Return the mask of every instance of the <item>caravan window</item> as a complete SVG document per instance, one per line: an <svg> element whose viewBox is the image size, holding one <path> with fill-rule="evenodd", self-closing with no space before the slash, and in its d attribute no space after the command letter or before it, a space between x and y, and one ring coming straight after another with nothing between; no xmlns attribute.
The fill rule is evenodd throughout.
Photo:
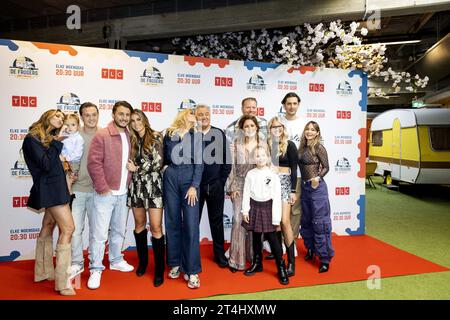
<svg viewBox="0 0 450 320"><path fill-rule="evenodd" d="M450 127L430 127L429 130L430 134L431 146L433 150L440 151L449 151L450 149Z"/></svg>
<svg viewBox="0 0 450 320"><path fill-rule="evenodd" d="M373 131L372 134L372 145L375 146L382 146L383 142L383 138L382 140L383 134L382 136L382 131Z"/></svg>

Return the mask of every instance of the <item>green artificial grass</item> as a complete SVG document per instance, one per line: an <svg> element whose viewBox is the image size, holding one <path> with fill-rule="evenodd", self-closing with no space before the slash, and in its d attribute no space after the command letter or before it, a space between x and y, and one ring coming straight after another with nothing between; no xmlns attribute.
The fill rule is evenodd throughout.
<svg viewBox="0 0 450 320"><path fill-rule="evenodd" d="M413 254L433 262L450 268L450 187L440 186L422 186L401 184L398 192L389 190L381 186L382 181L381 177L377 177L373 180L377 186L377 190L366 187L366 234ZM228 300L254 300L281 299L285 300L348 299L362 300L405 299L450 299L450 271L444 272L385 278L381 278L381 289L368 289L366 281L362 281L275 290L248 294L228 295L223 295L205 298L209 300L219 299ZM297 276L302 276L300 271Z"/></svg>

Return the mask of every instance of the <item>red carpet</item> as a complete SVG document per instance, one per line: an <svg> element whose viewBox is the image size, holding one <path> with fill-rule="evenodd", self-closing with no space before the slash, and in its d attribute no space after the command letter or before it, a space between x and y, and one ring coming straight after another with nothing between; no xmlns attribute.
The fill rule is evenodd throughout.
<svg viewBox="0 0 450 320"><path fill-rule="evenodd" d="M107 270L103 271L101 287L96 290L89 290L86 285L89 273L86 267L81 279L81 286L74 297L60 297L54 290L54 281L46 281L39 283L33 283L33 271L34 261L24 261L0 263L0 299L81 299L86 300L103 299L187 299L204 297L222 294L248 293L275 289L365 280L370 276L367 272L368 266L375 265L380 267L382 278L396 276L448 271L449 269L408 253L368 236L334 236L333 241L335 252L335 256L328 273L318 274L318 265L305 262L303 258L305 252L301 238L298 242L299 256L296 260L296 275L291 278L289 286L283 286L278 283L276 276L276 267L274 261L264 261L264 271L251 277L246 277L240 272L233 274L227 269L220 269L212 260L212 249L210 245L201 245L202 263L203 271L200 275L201 285L199 289L193 290L188 288L182 276L175 280L166 278L164 284L158 288L153 287L151 275L153 264L149 265L150 271L146 275L140 278L136 277L135 273L123 273ZM137 265L136 251L126 251L125 258L130 264ZM108 266L106 258L104 265Z"/></svg>

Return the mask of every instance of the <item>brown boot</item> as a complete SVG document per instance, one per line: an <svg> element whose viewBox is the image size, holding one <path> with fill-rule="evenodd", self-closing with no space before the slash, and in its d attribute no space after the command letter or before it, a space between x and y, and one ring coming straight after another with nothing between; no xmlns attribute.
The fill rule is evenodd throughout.
<svg viewBox="0 0 450 320"><path fill-rule="evenodd" d="M71 272L71 244L57 244L56 249L56 258L55 281L55 290L60 292L61 295L74 295L76 294L72 287L70 278Z"/></svg>
<svg viewBox="0 0 450 320"><path fill-rule="evenodd" d="M39 282L45 280L54 280L55 274L53 262L53 239L51 235L46 237L38 237L37 239L35 253L35 260L34 281Z"/></svg>

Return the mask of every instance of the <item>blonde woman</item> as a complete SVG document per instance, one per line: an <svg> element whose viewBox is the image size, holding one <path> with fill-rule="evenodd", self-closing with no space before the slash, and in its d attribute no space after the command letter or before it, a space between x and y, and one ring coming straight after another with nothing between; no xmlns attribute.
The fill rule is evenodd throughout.
<svg viewBox="0 0 450 320"><path fill-rule="evenodd" d="M319 125L315 121L311 121L306 124L300 143L299 152L299 164L302 181L301 185L302 189L301 196L302 213L301 222L301 233L307 252L304 260L312 260L315 255L319 256L321 263L319 269L319 273L327 272L329 269L329 263L334 255L334 251L331 241L331 231L332 225L330 215L330 206L327 186L323 178L329 172L329 166L327 152L324 146L320 143L321 138Z"/></svg>
<svg viewBox="0 0 450 320"><path fill-rule="evenodd" d="M202 271L201 266L199 236L199 189L203 172L203 158L202 133L195 131L196 119L193 109L184 109L178 113L170 128L168 128L163 140L164 158L163 191L165 213L164 217L167 242L167 263L170 268L168 277L174 279L179 277L182 271L190 289L200 288L200 280L198 274Z"/></svg>
<svg viewBox="0 0 450 320"><path fill-rule="evenodd" d="M63 145L61 141L65 138L60 135L60 130L63 125L65 117L61 110L51 109L42 114L40 119L31 125L22 147L24 158L32 176L33 182L27 206L36 210L45 209L41 230L36 245L36 252L34 278L35 282L55 279L55 289L62 295L76 295L70 283L71 249L71 237L74 230L74 224L69 204L71 198L67 185L66 178L60 156ZM56 248L56 270L53 265L53 232L56 224L59 229L59 236Z"/></svg>
<svg viewBox="0 0 450 320"><path fill-rule="evenodd" d="M127 164L127 169L133 173L131 182L129 187L127 201L128 206L132 208L135 222L135 227L134 234L139 261L139 265L136 270L137 277L145 274L148 263L147 216L147 211L149 216L150 224L152 246L154 255L154 286L158 288L164 281L165 259L165 251L164 236L162 232L163 201L162 186L162 167L163 163L162 142L162 135L151 128L147 117L141 110L133 109L129 126L131 146L131 157Z"/></svg>
<svg viewBox="0 0 450 320"><path fill-rule="evenodd" d="M286 247L288 261L287 270L288 277L295 275L295 254L294 249L296 244L293 233L290 221L290 216L291 208L296 201L296 188L297 174L298 156L297 149L294 143L288 139L288 135L285 127L280 118L275 117L270 120L268 125L269 131L268 145L270 152L274 171L278 174L281 184L282 215L281 222L281 229L283 234ZM277 238L282 246L281 231L277 230L276 234Z"/></svg>

